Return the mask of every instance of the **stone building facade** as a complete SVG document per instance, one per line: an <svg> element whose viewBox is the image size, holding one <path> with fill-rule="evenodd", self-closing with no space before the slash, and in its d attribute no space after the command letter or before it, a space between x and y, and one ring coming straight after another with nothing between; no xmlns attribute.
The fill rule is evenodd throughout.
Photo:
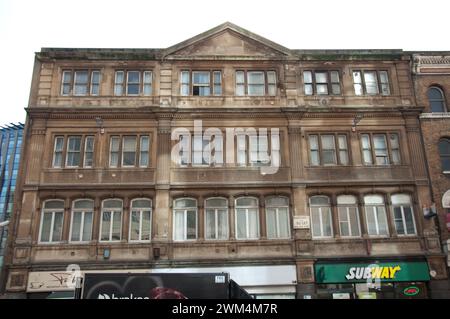
<svg viewBox="0 0 450 319"><path fill-rule="evenodd" d="M226 23L167 49L63 49L43 48L36 56L24 138L25 145L7 261L8 278L5 287L7 293L14 296L44 297L52 292L67 290L68 267L80 267L80 273L104 271L127 272L185 272L227 271L236 282L257 297L335 298L408 297L405 291L419 297L432 297L434 282L447 280L446 263L435 218L424 218L424 213L432 204L419 120L425 104L417 103L411 73L411 55L399 50L342 51L338 50L291 50L230 23ZM367 284L365 274L371 272L382 281L378 288Z"/></svg>

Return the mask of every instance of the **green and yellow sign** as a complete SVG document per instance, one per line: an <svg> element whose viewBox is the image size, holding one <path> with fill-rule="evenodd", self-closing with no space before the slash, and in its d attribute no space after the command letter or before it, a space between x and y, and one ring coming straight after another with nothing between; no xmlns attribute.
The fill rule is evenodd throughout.
<svg viewBox="0 0 450 319"><path fill-rule="evenodd" d="M317 263L315 266L315 275L317 283L349 283L370 282L374 282L378 281L383 282L421 281L429 281L430 279L428 266L426 262L383 262L370 264L366 263L351 264L353 263L337 263L333 264L327 263Z"/></svg>

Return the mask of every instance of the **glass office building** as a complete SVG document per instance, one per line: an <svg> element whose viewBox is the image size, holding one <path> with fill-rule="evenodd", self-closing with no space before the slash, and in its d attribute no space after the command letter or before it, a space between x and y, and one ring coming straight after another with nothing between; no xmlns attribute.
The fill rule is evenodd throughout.
<svg viewBox="0 0 450 319"><path fill-rule="evenodd" d="M7 125L0 128L0 212L0 223L9 220L13 212L13 208L14 194L19 167L24 124L20 123ZM2 267L8 234L8 226L0 227L0 272Z"/></svg>

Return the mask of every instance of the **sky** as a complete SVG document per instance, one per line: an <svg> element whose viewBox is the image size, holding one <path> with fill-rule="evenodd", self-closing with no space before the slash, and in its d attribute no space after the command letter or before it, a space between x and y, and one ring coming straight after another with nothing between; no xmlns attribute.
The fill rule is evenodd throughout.
<svg viewBox="0 0 450 319"><path fill-rule="evenodd" d="M25 121L25 107L27 107L35 52L39 52L41 47L114 48L165 48L210 29L224 22L229 21L290 49L377 49L432 50L450 50L449 23L450 1L442 0L417 1L383 0L318 0L314 1L292 0L171 0L157 1L143 0L0 0L0 125Z"/></svg>

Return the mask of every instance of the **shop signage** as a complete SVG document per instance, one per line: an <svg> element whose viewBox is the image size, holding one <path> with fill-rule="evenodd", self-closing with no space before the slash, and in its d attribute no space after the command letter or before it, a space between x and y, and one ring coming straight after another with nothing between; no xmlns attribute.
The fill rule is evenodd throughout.
<svg viewBox="0 0 450 319"><path fill-rule="evenodd" d="M309 229L310 227L310 221L309 216L294 216L294 229Z"/></svg>
<svg viewBox="0 0 450 319"><path fill-rule="evenodd" d="M366 264L334 263L319 263L315 265L315 270L316 282L321 283L342 283L365 282L390 282L413 281L429 281L430 278L428 266L426 262L384 262L380 263Z"/></svg>
<svg viewBox="0 0 450 319"><path fill-rule="evenodd" d="M420 293L420 288L416 286L409 286L403 289L403 294L407 296L414 296Z"/></svg>
<svg viewBox="0 0 450 319"><path fill-rule="evenodd" d="M31 272L28 277L27 292L35 292L58 291L68 291L73 290L75 286L74 277L72 272L58 271L52 272Z"/></svg>

